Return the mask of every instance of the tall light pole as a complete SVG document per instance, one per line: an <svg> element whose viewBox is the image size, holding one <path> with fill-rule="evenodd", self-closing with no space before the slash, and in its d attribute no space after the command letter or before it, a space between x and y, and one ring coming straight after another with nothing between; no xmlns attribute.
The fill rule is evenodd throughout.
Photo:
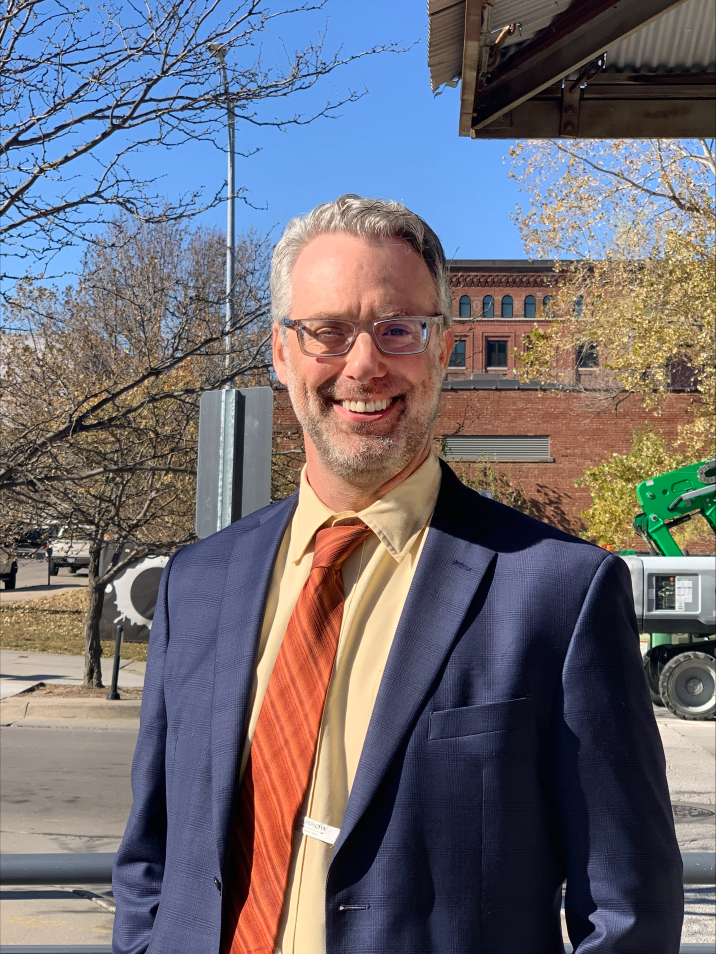
<svg viewBox="0 0 716 954"><path fill-rule="evenodd" d="M223 44L212 43L209 47L211 53L217 60L222 71L227 107L228 145L227 206L226 304L225 319L225 353L224 366L227 376L230 368L231 332L234 322L235 247L235 114L230 92L225 59L226 48ZM229 388L228 380L223 387Z"/></svg>

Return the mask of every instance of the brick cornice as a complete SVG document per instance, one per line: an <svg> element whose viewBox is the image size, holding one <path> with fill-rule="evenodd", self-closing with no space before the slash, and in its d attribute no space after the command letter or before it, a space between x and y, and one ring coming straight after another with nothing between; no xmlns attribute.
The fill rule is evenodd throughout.
<svg viewBox="0 0 716 954"><path fill-rule="evenodd" d="M551 273L549 277L538 274L495 274L458 272L451 274L450 279L452 288L489 287L517 287L532 288L551 287L554 283L554 277Z"/></svg>

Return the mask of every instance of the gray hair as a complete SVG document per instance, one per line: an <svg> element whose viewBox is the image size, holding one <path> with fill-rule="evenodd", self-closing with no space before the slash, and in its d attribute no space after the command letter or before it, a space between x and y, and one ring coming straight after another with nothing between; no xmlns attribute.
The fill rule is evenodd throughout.
<svg viewBox="0 0 716 954"><path fill-rule="evenodd" d="M401 238L422 258L434 280L439 299L443 329L452 322L452 299L447 264L443 247L437 235L423 219L396 201L369 198L348 194L332 202L319 205L306 215L291 219L274 251L271 270L272 315L275 323L290 315L291 301L291 279L294 266L303 248L317 236L332 233L342 233L364 238Z"/></svg>

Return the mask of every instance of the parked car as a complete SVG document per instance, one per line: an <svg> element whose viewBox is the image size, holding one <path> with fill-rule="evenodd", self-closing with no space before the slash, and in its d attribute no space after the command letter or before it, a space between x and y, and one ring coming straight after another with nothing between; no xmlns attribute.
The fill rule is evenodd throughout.
<svg viewBox="0 0 716 954"><path fill-rule="evenodd" d="M71 528L63 525L62 527L53 528L53 535L46 547L47 557L50 562L50 575L57 576L61 567L68 567L71 573L76 573L78 569L88 567L90 560L89 550L90 546L89 534L86 532L92 529L88 527L79 527Z"/></svg>
<svg viewBox="0 0 716 954"><path fill-rule="evenodd" d="M4 583L5 590L14 590L16 587L16 582L18 566L14 549L0 545L0 578Z"/></svg>
<svg viewBox="0 0 716 954"><path fill-rule="evenodd" d="M47 526L43 526L27 532L14 540L14 547L17 552L28 554L40 554L44 557L45 547L51 535L51 528Z"/></svg>

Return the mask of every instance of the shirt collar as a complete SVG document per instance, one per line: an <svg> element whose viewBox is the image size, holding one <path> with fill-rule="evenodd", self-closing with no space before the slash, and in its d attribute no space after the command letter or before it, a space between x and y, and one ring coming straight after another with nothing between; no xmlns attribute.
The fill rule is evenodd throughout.
<svg viewBox="0 0 716 954"><path fill-rule="evenodd" d="M432 452L419 468L397 487L361 512L347 511L335 513L320 500L308 483L305 466L301 474L298 505L292 521L289 560L298 564L313 542L316 533L323 525L334 525L344 520L360 519L374 532L394 559L400 563L410 551L417 537L432 515L440 486L441 472L437 456Z"/></svg>

